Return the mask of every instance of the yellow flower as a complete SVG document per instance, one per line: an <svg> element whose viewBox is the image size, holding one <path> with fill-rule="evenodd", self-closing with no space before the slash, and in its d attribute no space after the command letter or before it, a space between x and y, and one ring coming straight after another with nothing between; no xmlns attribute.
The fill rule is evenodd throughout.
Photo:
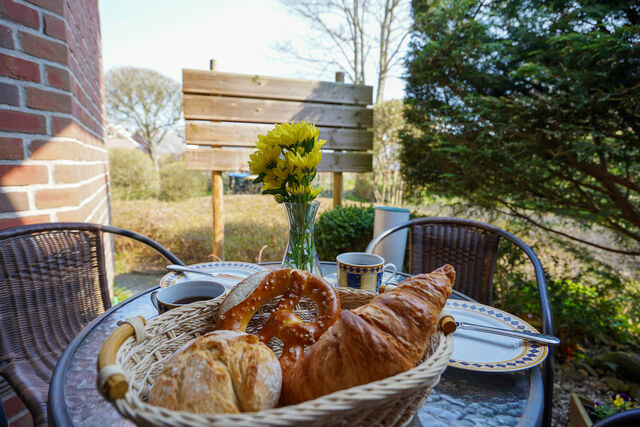
<svg viewBox="0 0 640 427"><path fill-rule="evenodd" d="M624 399L618 394L617 393L615 400L613 400L614 405L618 406L619 407L623 405L624 403Z"/></svg>
<svg viewBox="0 0 640 427"><path fill-rule="evenodd" d="M302 195L310 192L311 187L310 185L306 186L297 184L291 184L287 186L287 190L290 194L295 195Z"/></svg>
<svg viewBox="0 0 640 427"><path fill-rule="evenodd" d="M263 191L265 190L280 189L283 183L284 183L284 179L282 179L281 174L277 173L277 169L266 169L264 179L264 184Z"/></svg>
<svg viewBox="0 0 640 427"><path fill-rule="evenodd" d="M257 143L258 150L250 155L249 166L251 172L255 174L259 174L265 171L266 169L274 166L280 157L281 151L279 147L277 146L259 143Z"/></svg>
<svg viewBox="0 0 640 427"><path fill-rule="evenodd" d="M321 147L326 141L318 139L319 132L314 124L303 121L299 123L286 123L275 125L273 129L264 135L259 135L256 144L256 151L249 156L249 168L251 172L258 175L256 181L264 183L263 191L273 192L278 203L287 201L306 202L315 198L322 189L314 189L311 185L312 178L316 175L317 167L322 159Z"/></svg>
<svg viewBox="0 0 640 427"><path fill-rule="evenodd" d="M309 194L311 199L313 199L320 193L321 189L320 187L314 189L310 184L306 185L292 184L287 185L287 190L290 194L298 196L301 195Z"/></svg>
<svg viewBox="0 0 640 427"><path fill-rule="evenodd" d="M319 132L315 125L303 121L299 123L290 123L276 124L273 130L269 131L266 135L260 135L259 140L261 143L269 145L276 145L281 147L294 145L310 139L316 141L318 137Z"/></svg>
<svg viewBox="0 0 640 427"><path fill-rule="evenodd" d="M309 169L317 168L322 159L322 153L320 149L320 145L318 145L308 154L307 159L307 165Z"/></svg>

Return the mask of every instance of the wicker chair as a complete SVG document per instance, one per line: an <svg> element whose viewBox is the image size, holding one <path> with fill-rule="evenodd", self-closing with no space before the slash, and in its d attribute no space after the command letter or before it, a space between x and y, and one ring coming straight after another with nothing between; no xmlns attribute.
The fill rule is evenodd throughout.
<svg viewBox="0 0 640 427"><path fill-rule="evenodd" d="M47 399L50 377L59 357L76 334L93 319L111 307L105 265L103 234L108 233L129 237L150 246L174 264L184 265L182 261L158 243L140 234L112 226L83 223L48 223L18 227L0 231L0 373L11 385L30 411L36 425L47 424Z"/></svg>
<svg viewBox="0 0 640 427"><path fill-rule="evenodd" d="M497 257L499 239L506 239L524 251L534 267L541 305L543 333L553 335L553 327L551 310L544 271L538 258L531 248L515 236L495 226L471 220L458 218L433 218L415 219L386 230L375 237L366 248L366 252L372 253L375 247L384 239L398 230L409 228L409 273L414 274L429 272L447 263L453 265L456 270L456 281L453 288L478 301L488 305L492 304L493 278ZM543 425L550 425L552 405L554 348L550 347L548 356L543 365L543 377L545 397L543 420Z"/></svg>

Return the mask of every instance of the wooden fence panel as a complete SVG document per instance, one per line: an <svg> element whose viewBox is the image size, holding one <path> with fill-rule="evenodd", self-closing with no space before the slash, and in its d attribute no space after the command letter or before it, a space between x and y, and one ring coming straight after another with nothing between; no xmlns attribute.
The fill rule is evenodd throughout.
<svg viewBox="0 0 640 427"><path fill-rule="evenodd" d="M221 95L252 98L259 98L329 103L362 105L366 106L372 104L373 98L373 92L372 87L368 86L284 78L195 70L183 69L183 93Z"/></svg>
<svg viewBox="0 0 640 427"><path fill-rule="evenodd" d="M249 171L248 165L249 157L254 150L241 148L236 149L226 148L202 148L198 149L188 149L185 153L185 158L188 169L195 170L232 171ZM370 172L372 169L372 154L361 152L323 152L322 160L318 168L318 172Z"/></svg>
<svg viewBox="0 0 640 427"><path fill-rule="evenodd" d="M221 146L255 147L258 135L265 134L274 128L272 124L255 124L197 121L186 121L186 139L188 144L196 145ZM373 132L368 130L354 129L346 129L319 127L319 138L327 141L323 148L327 149L364 151L373 149Z"/></svg>
<svg viewBox="0 0 640 427"><path fill-rule="evenodd" d="M359 128L368 128L373 126L373 110L360 107L339 105L306 103L302 102L243 98L202 95L194 95L184 94L183 99L185 120L202 120L259 123L279 123L305 120L311 122L315 122L317 126Z"/></svg>

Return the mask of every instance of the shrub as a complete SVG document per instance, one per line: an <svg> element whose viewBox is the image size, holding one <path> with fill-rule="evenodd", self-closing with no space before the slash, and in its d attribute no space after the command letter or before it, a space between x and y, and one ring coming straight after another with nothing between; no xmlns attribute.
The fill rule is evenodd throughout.
<svg viewBox="0 0 640 427"><path fill-rule="evenodd" d="M640 290L637 282L623 279L604 265L591 262L574 254L578 269L576 273L561 277L547 277L547 282L554 324L555 333L561 340L558 356L561 360L571 358L576 352L580 353L587 347L599 346L624 348L637 346L640 341ZM501 255L500 266L496 271L495 282L496 305L529 321L533 318L540 318L541 314L537 285L531 278L532 272L522 269L526 263L526 256L516 248L501 243L500 248ZM533 321L534 326L541 327Z"/></svg>
<svg viewBox="0 0 640 427"><path fill-rule="evenodd" d="M361 200L370 201L374 201L374 187L372 178L371 174L359 174L356 178L353 193L354 197Z"/></svg>
<svg viewBox="0 0 640 427"><path fill-rule="evenodd" d="M334 260L337 255L344 252L359 251L364 251L367 245L372 238L374 222L374 207L350 206L348 207L337 207L320 215L315 228L315 237L318 254L321 260Z"/></svg>
<svg viewBox="0 0 640 427"><path fill-rule="evenodd" d="M161 186L160 199L169 201L182 200L189 198L201 196L206 194L208 183L207 175L201 171L186 170L185 162L179 161L180 162L169 163L160 168L160 178Z"/></svg>
<svg viewBox="0 0 640 427"><path fill-rule="evenodd" d="M137 149L115 148L109 150L109 157L110 179L113 199L129 200L138 199L153 198L157 196L160 186L160 182L158 173L154 166L153 162L148 155Z"/></svg>

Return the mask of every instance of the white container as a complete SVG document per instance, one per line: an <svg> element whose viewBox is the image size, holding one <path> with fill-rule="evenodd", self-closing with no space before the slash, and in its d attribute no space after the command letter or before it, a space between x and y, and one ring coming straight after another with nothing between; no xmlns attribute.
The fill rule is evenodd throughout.
<svg viewBox="0 0 640 427"><path fill-rule="evenodd" d="M382 256L386 263L391 263L395 265L398 271L403 271L404 257L407 240L408 229L406 228L390 235L379 243L373 251L373 253ZM409 221L410 217L410 213L409 209L383 206L375 208L374 227L374 237L386 230Z"/></svg>

